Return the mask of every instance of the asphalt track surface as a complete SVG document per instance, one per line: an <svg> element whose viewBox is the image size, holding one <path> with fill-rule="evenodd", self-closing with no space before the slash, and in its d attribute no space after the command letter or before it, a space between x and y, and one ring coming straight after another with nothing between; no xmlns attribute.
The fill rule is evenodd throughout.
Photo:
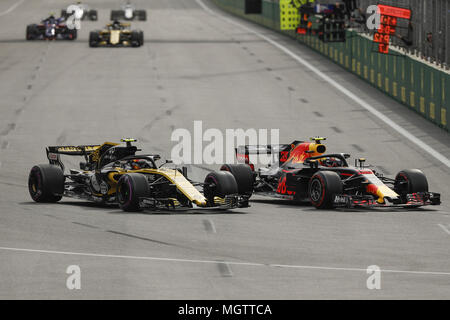
<svg viewBox="0 0 450 320"><path fill-rule="evenodd" d="M277 42L353 93L448 159L450 155L450 140L448 134L312 51L280 35L222 12L205 0L208 11L195 0L168 0L136 1L137 5L148 10L148 22L133 22L133 26L144 30L146 43L142 48L90 49L87 41L89 31L106 24L111 9L119 6L119 1L90 1L90 6L99 9L99 22L83 22L78 41L71 42L24 41L25 26L61 9L62 1L24 1L4 0L0 5L0 299L47 298L87 299L110 298L161 299L360 299L401 298L450 299L450 213L449 168L293 58L247 29L251 29ZM427 174L431 190L442 193L442 206L411 210L349 210L319 211L309 206L255 198L250 208L227 212L125 213L114 207L100 207L93 204L65 199L57 204L36 204L31 201L26 185L29 170L35 163L46 163L44 146L59 144L87 144L118 140L123 137L136 137L144 150L170 156L172 130L179 128L192 129L194 120L203 120L203 128L279 128L282 143L317 135L327 136L328 150L362 156L389 176L404 168L420 168ZM81 290L68 290L66 269L70 264L81 267ZM377 264L381 270L381 290L368 290L366 267ZM193 166L189 174L203 178L207 171Z"/></svg>

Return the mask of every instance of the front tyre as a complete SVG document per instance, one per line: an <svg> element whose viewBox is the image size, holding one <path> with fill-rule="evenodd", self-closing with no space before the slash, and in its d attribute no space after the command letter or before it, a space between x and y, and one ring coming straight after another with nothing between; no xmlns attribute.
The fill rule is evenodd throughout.
<svg viewBox="0 0 450 320"><path fill-rule="evenodd" d="M341 180L339 176L336 172L330 171L319 171L312 176L309 182L308 190L308 194L312 205L319 209L328 209L333 208L334 201L335 195L343 194L343 185Z"/></svg>
<svg viewBox="0 0 450 320"><path fill-rule="evenodd" d="M89 37L89 46L92 47L97 47L99 46L100 38L99 32L95 31L91 31Z"/></svg>
<svg viewBox="0 0 450 320"><path fill-rule="evenodd" d="M394 185L394 191L402 197L404 197L408 194L420 192L428 192L428 185L427 178L421 170L417 169L406 169L401 171L396 175Z"/></svg>
<svg viewBox="0 0 450 320"><path fill-rule="evenodd" d="M205 182L204 191L204 195L208 201L208 202L212 207L214 204L214 198L216 197L225 198L225 196L234 194L238 194L238 186L236 181L234 177L230 172L226 171L221 171L217 172L211 172L205 177L204 184Z"/></svg>
<svg viewBox="0 0 450 320"><path fill-rule="evenodd" d="M132 30L130 39L132 47L137 47L141 46L141 37L143 37L143 33L141 36L141 33L138 31L133 31Z"/></svg>
<svg viewBox="0 0 450 320"><path fill-rule="evenodd" d="M26 29L26 40L33 40L37 39L39 32L37 26L34 24L30 25L28 25Z"/></svg>
<svg viewBox="0 0 450 320"><path fill-rule="evenodd" d="M77 39L77 29L67 29L66 38L68 40L72 40L72 41Z"/></svg>
<svg viewBox="0 0 450 320"><path fill-rule="evenodd" d="M148 181L145 175L137 173L129 173L122 176L118 181L116 194L117 196L117 201L121 209L128 212L134 212L142 210L140 206L140 198L149 196L149 190Z"/></svg>
<svg viewBox="0 0 450 320"><path fill-rule="evenodd" d="M30 172L28 182L29 192L32 199L37 202L48 202L50 203L60 201L64 192L64 185L65 179L64 174L61 168L57 166L48 164L41 164L33 167Z"/></svg>

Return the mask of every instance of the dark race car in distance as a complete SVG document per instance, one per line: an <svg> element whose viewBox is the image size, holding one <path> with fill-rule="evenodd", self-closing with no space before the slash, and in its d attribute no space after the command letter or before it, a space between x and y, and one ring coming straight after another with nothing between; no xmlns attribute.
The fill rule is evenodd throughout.
<svg viewBox="0 0 450 320"><path fill-rule="evenodd" d="M86 20L97 21L98 19L98 14L97 10L93 9L90 9L87 5L80 2L78 2L75 4L81 11L82 9L82 14L80 20ZM62 9L61 12L61 18L62 16L65 20L66 19L71 16L75 12L68 12L67 9Z"/></svg>
<svg viewBox="0 0 450 320"><path fill-rule="evenodd" d="M64 19L60 18L55 18L53 15L48 18L43 20L38 24L33 24L27 25L26 32L26 40L54 40L58 39L65 40L75 40L77 37L77 29L71 29L64 23Z"/></svg>
<svg viewBox="0 0 450 320"><path fill-rule="evenodd" d="M221 170L230 171L236 178L240 193L249 195L253 194L300 201L310 201L312 205L319 209L342 207L416 207L440 204L440 193L428 192L428 181L423 172L417 169L408 169L402 170L393 178L389 178L365 165L365 158L355 159L355 166L348 165L349 154L343 153L326 154L326 146L320 142L326 138L312 138L312 142L295 141L290 144L274 145L248 145L236 147L236 155L239 162L244 164L231 164L222 166ZM249 154L276 154L278 158L277 162L254 171L254 167L249 160Z"/></svg>

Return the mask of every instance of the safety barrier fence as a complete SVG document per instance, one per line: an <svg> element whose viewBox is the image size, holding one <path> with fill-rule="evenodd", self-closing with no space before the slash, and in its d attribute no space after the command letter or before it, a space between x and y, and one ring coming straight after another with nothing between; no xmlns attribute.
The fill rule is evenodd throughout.
<svg viewBox="0 0 450 320"><path fill-rule="evenodd" d="M346 41L338 43L324 43L315 36L311 35L300 35L292 31L280 31L280 14L278 2L263 0L262 5L262 14L245 14L245 0L210 0L215 4L226 11L272 29L286 34L320 53L342 67L363 79L394 99L410 108L445 130L450 132L450 73L423 62L410 55L406 55L400 51L391 50L393 54L381 54L373 51L373 43L371 38L352 31L347 31Z"/></svg>

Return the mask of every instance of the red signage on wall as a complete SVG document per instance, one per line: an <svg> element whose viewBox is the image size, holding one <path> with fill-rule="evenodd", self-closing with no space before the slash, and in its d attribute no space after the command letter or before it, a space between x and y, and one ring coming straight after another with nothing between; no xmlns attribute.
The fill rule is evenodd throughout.
<svg viewBox="0 0 450 320"><path fill-rule="evenodd" d="M373 38L373 42L378 43L378 52L383 53L389 53L389 46L390 36L395 35L396 28L397 24L397 19L400 18L409 20L411 16L411 10L402 8L395 7L384 5L378 5L380 12L380 25L378 29Z"/></svg>

